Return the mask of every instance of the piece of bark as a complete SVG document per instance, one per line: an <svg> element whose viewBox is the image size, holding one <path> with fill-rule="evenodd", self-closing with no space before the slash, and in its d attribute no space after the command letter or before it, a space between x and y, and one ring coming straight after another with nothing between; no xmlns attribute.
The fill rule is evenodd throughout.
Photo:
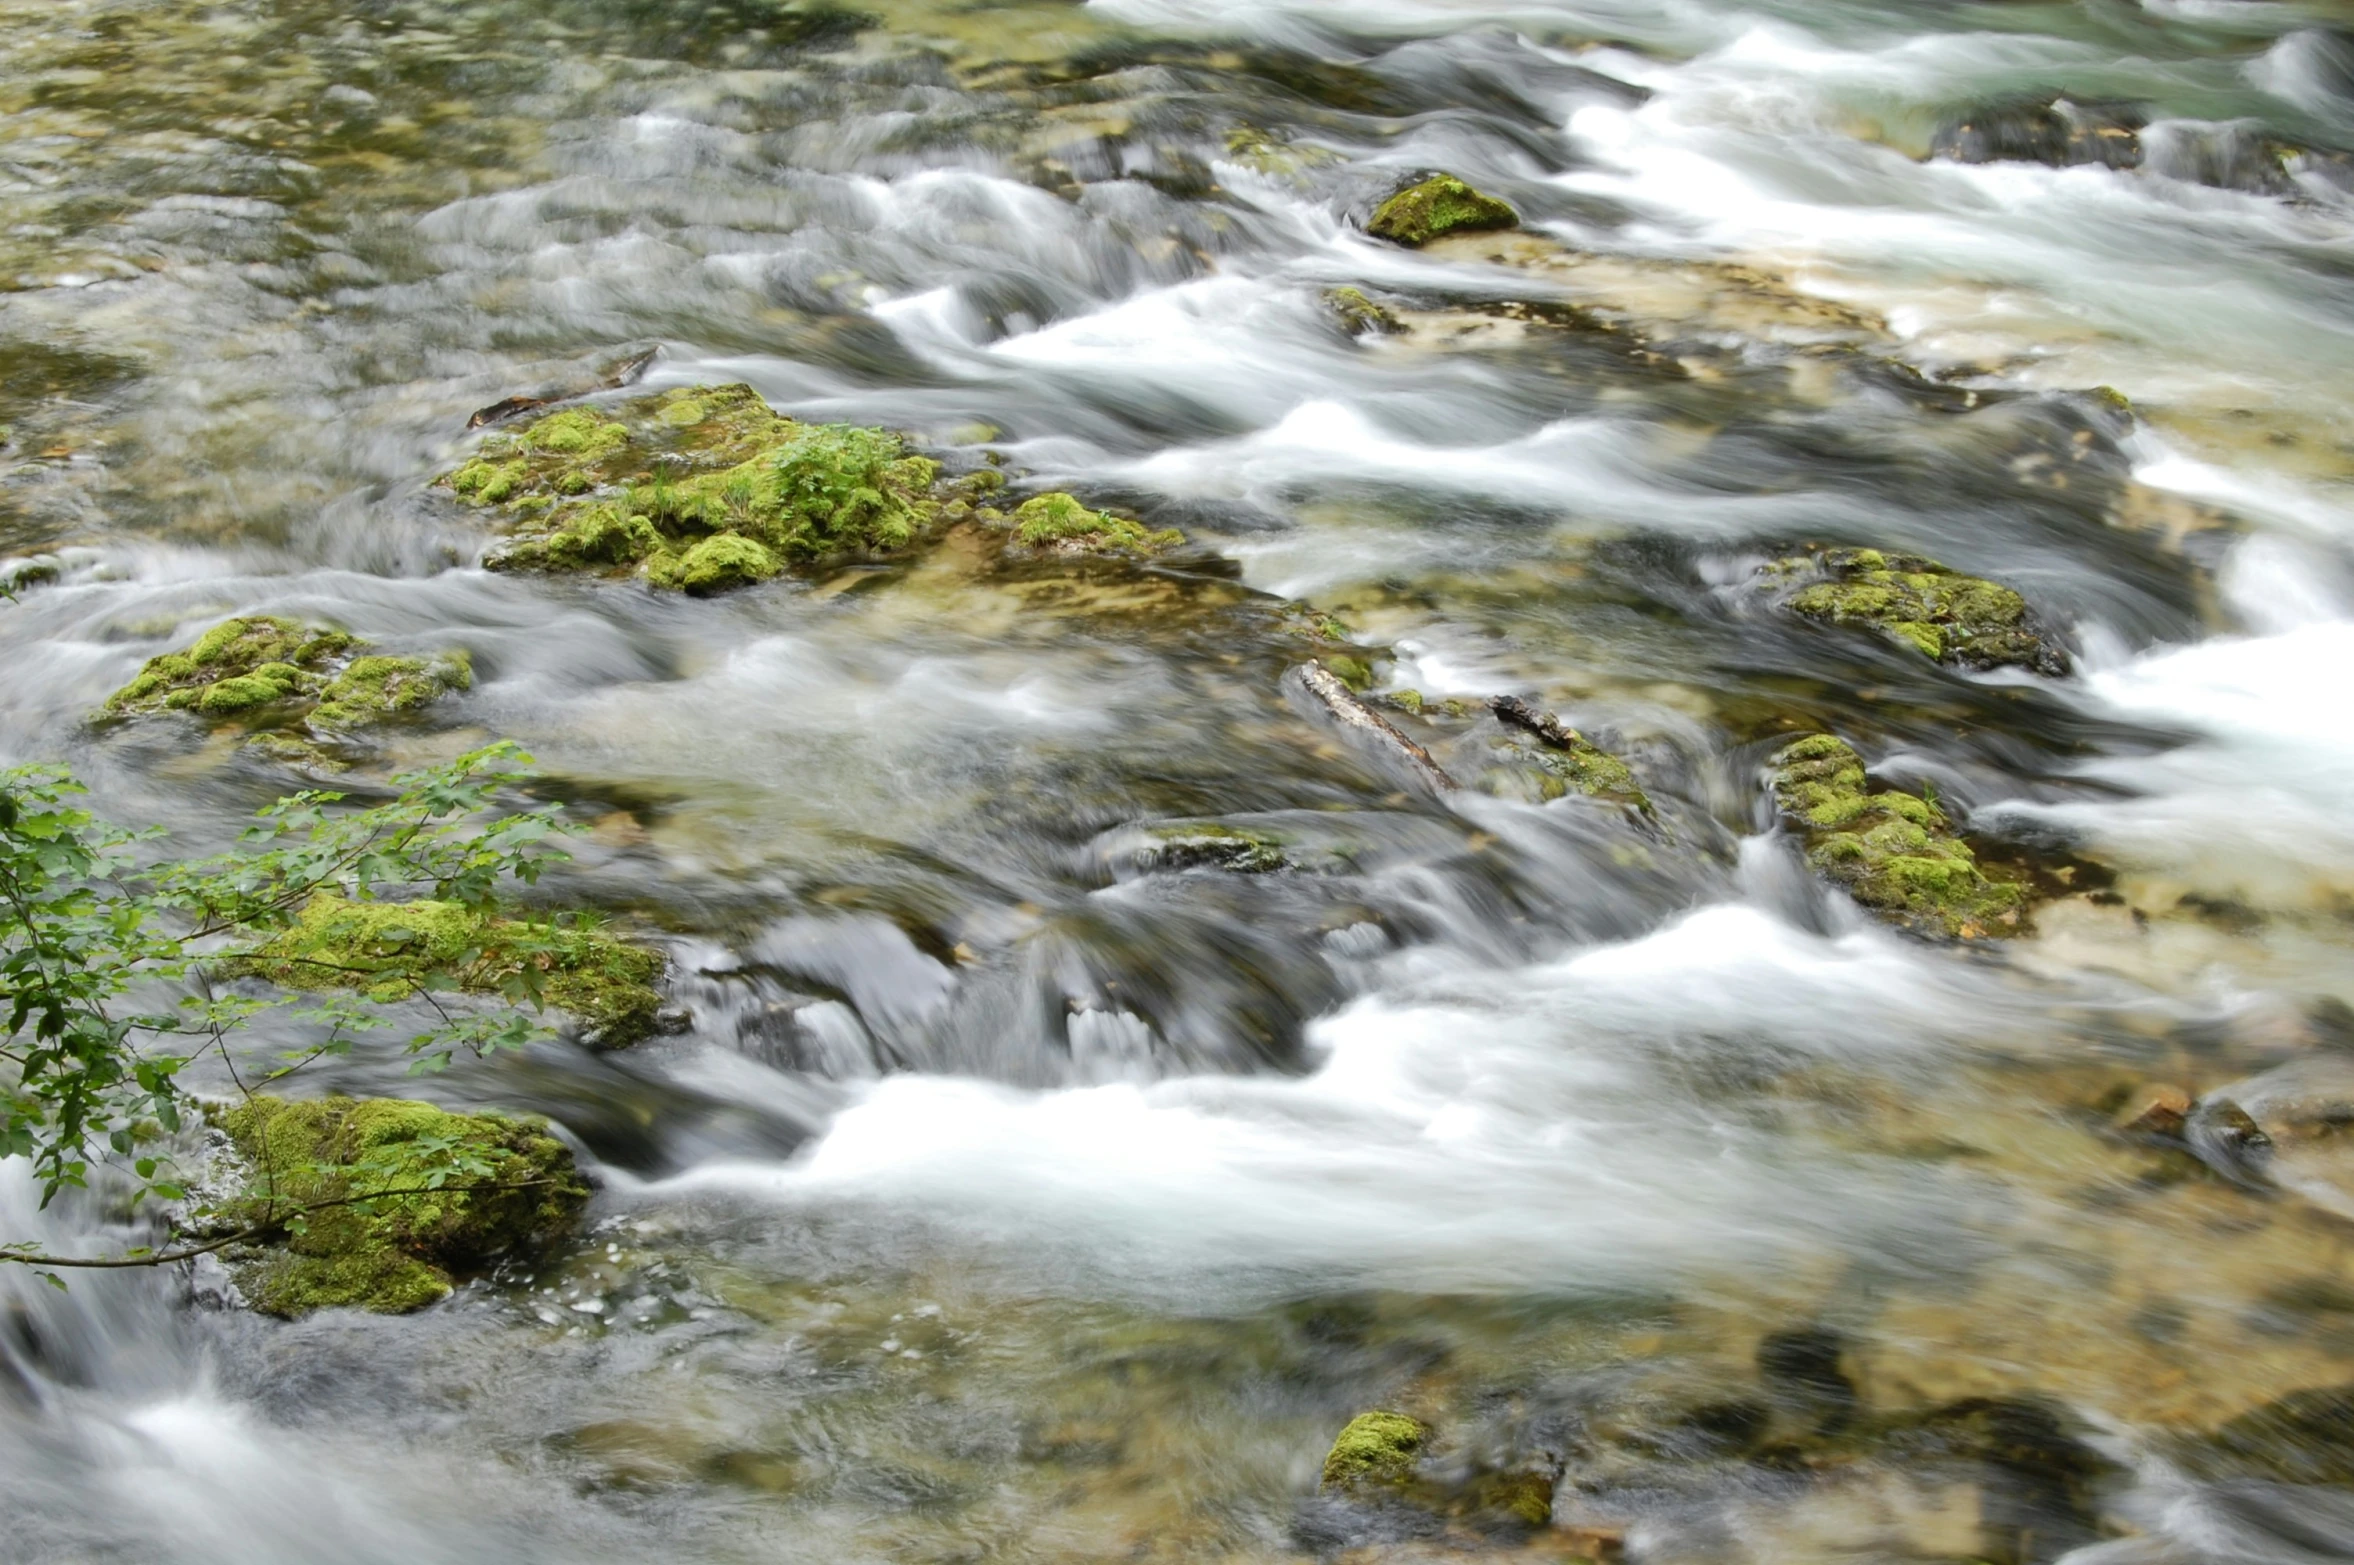
<svg viewBox="0 0 2354 1565"><path fill-rule="evenodd" d="M1581 738L1553 715L1516 696L1505 695L1493 698L1490 703L1491 709L1501 721L1529 732L1556 748L1570 751L1578 746Z"/></svg>
<svg viewBox="0 0 2354 1565"><path fill-rule="evenodd" d="M1428 752L1368 707L1336 676L1313 661L1292 670L1303 691L1341 725L1349 736L1436 793L1454 791L1458 785L1435 761Z"/></svg>
<svg viewBox="0 0 2354 1565"><path fill-rule="evenodd" d="M659 346L646 349L613 363L593 382L543 397L512 396L477 410L469 417L466 427L470 430L505 421L525 413L598 392L623 389L640 379L659 354Z"/></svg>

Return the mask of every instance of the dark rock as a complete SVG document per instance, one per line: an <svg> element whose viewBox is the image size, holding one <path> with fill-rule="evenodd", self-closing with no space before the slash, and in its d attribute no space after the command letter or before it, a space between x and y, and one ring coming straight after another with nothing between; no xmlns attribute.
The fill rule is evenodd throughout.
<svg viewBox="0 0 2354 1565"><path fill-rule="evenodd" d="M1980 106L1945 122L1932 138L1930 157L1975 164L2008 161L2034 162L2056 167L2091 165L2128 169L2140 167L2144 155L2138 133L2148 121L2142 111L2126 105L2077 102L2061 98L2049 101L2026 100Z"/></svg>

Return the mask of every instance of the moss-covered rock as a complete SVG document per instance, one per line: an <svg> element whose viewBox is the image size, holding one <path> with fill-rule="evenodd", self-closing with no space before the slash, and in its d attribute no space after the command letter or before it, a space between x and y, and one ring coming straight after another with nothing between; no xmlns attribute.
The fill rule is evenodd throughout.
<svg viewBox="0 0 2354 1565"><path fill-rule="evenodd" d="M1350 336L1383 335L1399 333L1405 330L1403 322L1391 311L1354 286L1340 286L1325 290L1321 297L1326 308Z"/></svg>
<svg viewBox="0 0 2354 1565"><path fill-rule="evenodd" d="M489 1114L457 1114L417 1101L333 1097L299 1103L261 1096L215 1116L251 1170L250 1187L228 1205L227 1218L241 1225L281 1221L291 1209L385 1192L373 1199L320 1207L281 1229L282 1239L232 1263L241 1288L255 1308L286 1317L341 1305L397 1314L436 1302L463 1276L571 1230L589 1194L569 1151L538 1123Z"/></svg>
<svg viewBox="0 0 2354 1565"><path fill-rule="evenodd" d="M1494 699L1490 707L1508 730L1516 730L1534 738L1538 744L1526 752L1542 776L1541 796L1548 799L1562 797L1572 792L1625 804L1649 816L1654 808L1626 763L1553 716L1518 698L1507 696Z"/></svg>
<svg viewBox="0 0 2354 1565"><path fill-rule="evenodd" d="M189 708L211 715L229 715L321 689L333 665L356 645L349 636L271 615L232 619L207 631L188 649L150 658L131 681L108 698L102 713L115 717Z"/></svg>
<svg viewBox="0 0 2354 1565"><path fill-rule="evenodd" d="M1049 492L1028 499L1012 513L1013 541L1020 548L1042 552L1068 554L1121 552L1151 553L1182 541L1182 534L1174 530L1153 531L1133 520L1091 509L1066 492Z"/></svg>
<svg viewBox="0 0 2354 1565"><path fill-rule="evenodd" d="M293 725L295 730L256 734L257 745L290 760L318 759L322 753L300 734L339 740L353 731L423 707L449 693L471 688L471 659L461 650L430 659L370 654L365 644L346 634L268 615L232 619L206 632L190 648L149 659L134 679L108 698L98 716L111 719L174 710L247 725Z"/></svg>
<svg viewBox="0 0 2354 1565"><path fill-rule="evenodd" d="M887 431L850 425L808 424L778 415L746 384L681 388L604 407L573 407L540 418L515 433L488 436L473 458L437 481L465 504L501 512L509 540L485 561L491 569L642 574L657 585L695 593L719 592L838 557L895 553L969 507L960 487L940 483L939 466Z"/></svg>
<svg viewBox="0 0 2354 1565"><path fill-rule="evenodd" d="M2065 656L2034 630L2025 600L2011 588L1956 572L1925 558L1867 549L1828 549L1775 561L1766 568L1766 577L1783 588L1788 609L1807 618L1842 627L1870 630L1915 649L1934 661L1971 670L2014 665L2053 675L2065 672Z"/></svg>
<svg viewBox="0 0 2354 1565"><path fill-rule="evenodd" d="M1450 234L1516 228L1520 218L1509 204L1482 193L1452 175L1438 174L1391 196L1376 209L1367 228L1372 235L1406 246L1418 247Z"/></svg>
<svg viewBox="0 0 2354 1565"><path fill-rule="evenodd" d="M476 993L511 993L528 963L545 1002L577 1017L593 1040L606 1047L624 1047L652 1033L661 998L653 986L665 965L659 953L603 933L593 923L578 917L546 923L479 913L449 901L355 902L323 891L313 896L296 922L259 947L227 964L230 971L296 989L356 988L379 1001L397 1001L416 993L437 973Z"/></svg>
<svg viewBox="0 0 2354 1565"><path fill-rule="evenodd" d="M1146 829L1149 844L1135 856L1139 869L1170 871L1200 868L1247 874L1265 874L1286 868L1289 862L1282 840L1268 832L1213 821L1162 825Z"/></svg>
<svg viewBox="0 0 2354 1565"><path fill-rule="evenodd" d="M1835 736L1816 733L1781 748L1769 762L1779 810L1806 834L1808 864L1877 915L1917 932L1953 938L1978 938L2015 933L2022 927L2025 899L2020 886L1988 878L1935 802L1894 789L1872 790L1860 755Z"/></svg>
<svg viewBox="0 0 2354 1565"><path fill-rule="evenodd" d="M1432 1431L1418 1419L1390 1411L1373 1411L1356 1416L1343 1428L1331 1447L1322 1468L1322 1485L1329 1490L1358 1494L1406 1488L1414 1480L1416 1467Z"/></svg>

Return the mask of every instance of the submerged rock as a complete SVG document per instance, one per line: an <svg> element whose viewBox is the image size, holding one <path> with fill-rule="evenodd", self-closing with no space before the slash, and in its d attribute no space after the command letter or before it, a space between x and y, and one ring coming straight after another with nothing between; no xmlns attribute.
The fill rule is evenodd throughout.
<svg viewBox="0 0 2354 1565"><path fill-rule="evenodd" d="M1478 191L1453 175L1438 174L1391 196L1376 209L1367 227L1371 235L1410 247L1418 247L1451 234L1502 230L1518 227L1519 216L1509 204Z"/></svg>
<svg viewBox="0 0 2354 1565"><path fill-rule="evenodd" d="M251 1187L227 1205L226 1219L241 1225L269 1221L277 1210L386 1192L374 1199L321 1207L282 1231L283 1238L231 1262L239 1287L256 1309L288 1318L326 1307L357 1307L390 1314L414 1310L446 1297L456 1279L571 1230L589 1194L570 1153L541 1123L490 1114L455 1114L418 1101L332 1097L301 1103L262 1096L213 1116L252 1170Z"/></svg>
<svg viewBox="0 0 2354 1565"><path fill-rule="evenodd" d="M2021 100L1980 106L1946 121L1932 137L1931 157L1976 164L2004 161L2034 162L2054 167L2093 165L2122 169L2138 168L2144 159L2139 133L2147 121L2141 110L2127 105L2077 102L2063 98L2045 101Z"/></svg>
<svg viewBox="0 0 2354 1565"><path fill-rule="evenodd" d="M1837 737L1817 733L1783 747L1769 761L1776 801L1782 813L1805 832L1807 863L1876 915L1916 932L1954 939L2014 934L2023 926L2024 896L2019 886L1987 877L1969 847L1957 839L1944 812L1929 800L1893 789L1871 790L1860 755Z"/></svg>
<svg viewBox="0 0 2354 1565"><path fill-rule="evenodd" d="M271 615L233 619L209 630L188 649L148 659L136 677L109 697L98 714L104 719L185 710L214 720L300 722L317 738L338 738L472 686L471 660L462 649L430 659L369 653L366 644L346 634ZM304 741L282 733L262 736L293 758L316 754Z"/></svg>
<svg viewBox="0 0 2354 1565"><path fill-rule="evenodd" d="M2210 1475L2260 1477L2293 1484L2354 1484L2354 1384L2296 1391L2230 1420L2193 1448L2193 1464Z"/></svg>
<svg viewBox="0 0 2354 1565"><path fill-rule="evenodd" d="M490 569L639 574L655 585L702 595L724 591L839 557L892 554L970 508L960 487L941 484L939 466L885 430L849 425L809 424L777 415L748 384L681 388L604 407L573 407L541 417L515 433L489 436L472 459L436 481L464 503L503 514L510 541L484 561Z"/></svg>
<svg viewBox="0 0 2354 1565"><path fill-rule="evenodd" d="M1283 840L1268 832L1216 822L1191 822L1146 828L1147 844L1134 854L1133 863L1143 871L1175 871L1202 868L1245 874L1266 874L1286 868L1289 862Z"/></svg>
<svg viewBox="0 0 2354 1565"><path fill-rule="evenodd" d="M655 1032L661 999L653 985L666 964L658 952L609 936L580 919L545 924L474 912L453 902L356 902L322 891L314 895L295 924L229 965L230 971L294 989L357 988L379 1001L398 1001L421 991L429 974L450 973L466 991L485 994L512 993L527 963L537 975L545 1002L577 1018L593 1042L613 1049L637 1042Z"/></svg>
<svg viewBox="0 0 2354 1565"><path fill-rule="evenodd" d="M2066 672L2066 658L2032 627L2025 599L2008 587L1957 572L1926 558L1867 549L1827 549L1772 561L1761 574L1785 590L1784 605L1803 617L1847 628L1867 629L1914 648L1933 661L1968 669L2015 666L2054 676Z"/></svg>

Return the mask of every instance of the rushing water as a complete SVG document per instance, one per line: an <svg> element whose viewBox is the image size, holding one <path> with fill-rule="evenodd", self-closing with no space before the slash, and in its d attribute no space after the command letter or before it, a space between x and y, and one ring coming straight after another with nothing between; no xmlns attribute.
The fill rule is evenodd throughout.
<svg viewBox="0 0 2354 1565"><path fill-rule="evenodd" d="M2002 1534L2018 1558L2307 1560L2354 1552L2354 1510L2336 1490L2202 1479L2170 1444L2290 1391L2354 1380L2354 1256L2328 1160L2277 1193L2191 1176L2101 1129L2104 1091L2159 1079L2203 1090L2354 1043L2354 37L2325 0L1835 4L880 0L863 13L761 0L0 0L0 553L56 555L65 577L0 610L0 760L67 759L112 814L205 846L299 778L170 723L93 732L83 719L143 659L232 611L324 618L396 650L470 648L477 688L395 743L395 762L515 737L592 829L561 888L664 941L691 1030L612 1056L557 1042L437 1078L434 1093L547 1113L585 1149L602 1186L578 1247L414 1316L271 1321L190 1301L184 1278L0 1279L0 1555L20 1561L1284 1559L1353 1541L1309 1496L1332 1431L1361 1408L1410 1404L1474 1451L1565 1454L1560 1518L1623 1527L1639 1560L1981 1557L2011 1495L1879 1452L1828 1472L1742 1462L1675 1434L1679 1410L1757 1394L1762 1335L1836 1331L1864 1402L1889 1413L1975 1396L2044 1399L2117 1464L2076 1528ZM883 424L1186 530L1196 547L1163 572L1007 578L957 555L706 601L475 568L484 537L425 483L462 447L468 410L660 346L649 384L745 379L789 413ZM1770 824L1760 760L1792 727L1834 726L2057 892L2026 939L1966 951L1903 939L1822 894ZM1588 802L1400 794L1286 704L1287 599L1342 617L1399 689L1536 696L1630 756L1661 813L1646 830ZM2080 652L2070 679L1968 676L1758 610L1739 585L1769 550L1806 538L1913 548L2023 589ZM2139 170L1925 159L1938 125L1977 104L2058 94L2147 106ZM1545 237L1417 255L1363 237L1367 205L1425 167L1505 195ZM1282 826L1319 869L1262 877L1120 872L1123 830L1202 816ZM125 1237L99 1203L43 1215L8 1184L0 1229L73 1245ZM1399 300L1415 331L1352 342L1319 301L1342 282ZM1486 306L1579 305L1622 331L1549 330ZM414 1093L396 1057L360 1055L334 1084ZM2308 149L2257 179L2267 137Z"/></svg>

